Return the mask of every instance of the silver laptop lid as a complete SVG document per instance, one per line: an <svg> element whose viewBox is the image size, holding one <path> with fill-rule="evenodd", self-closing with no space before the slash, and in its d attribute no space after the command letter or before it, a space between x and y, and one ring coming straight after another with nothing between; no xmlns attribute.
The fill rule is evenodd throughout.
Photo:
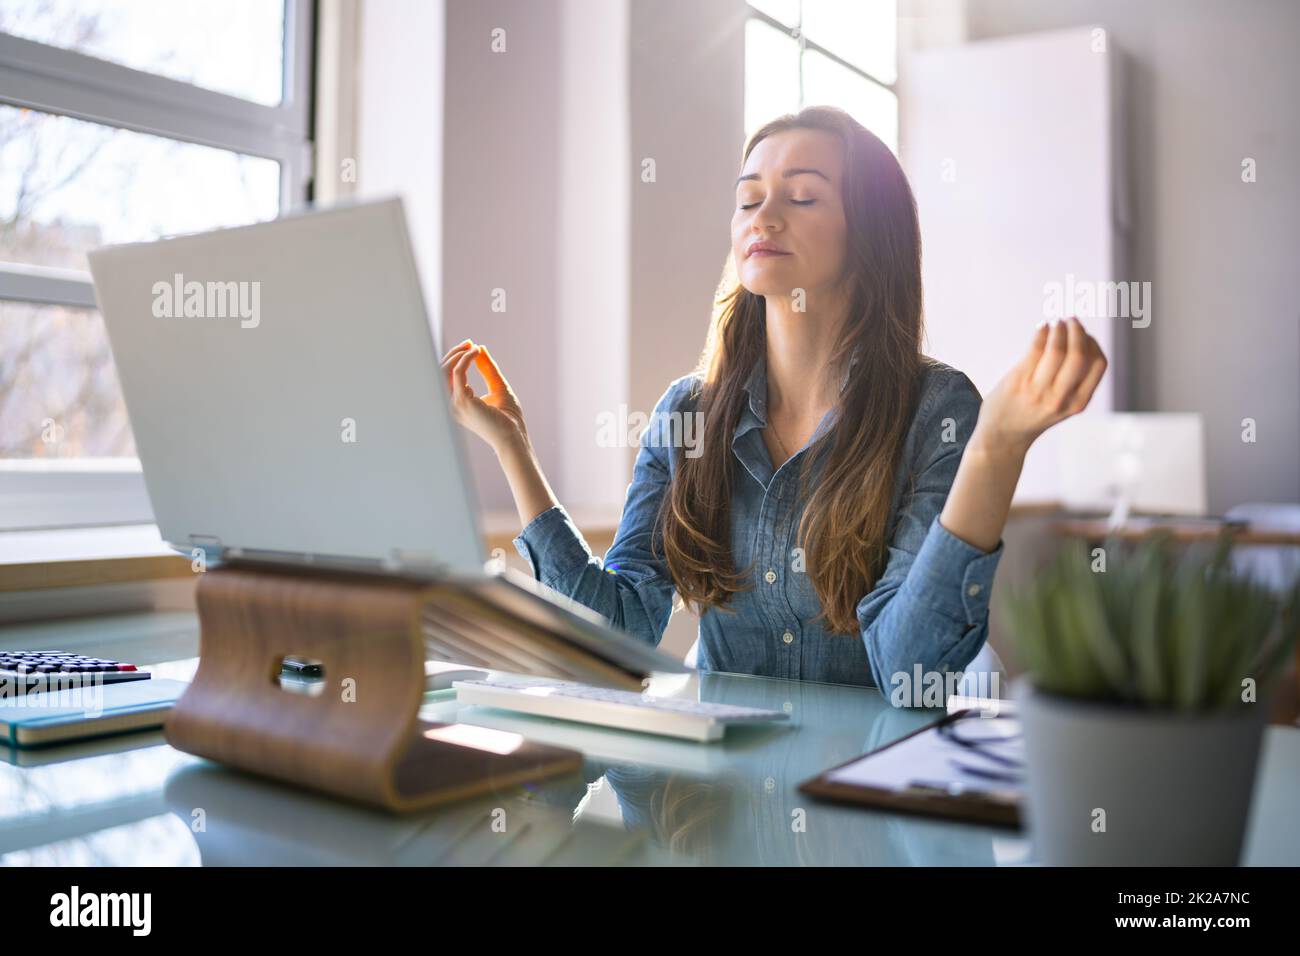
<svg viewBox="0 0 1300 956"><path fill-rule="evenodd" d="M400 201L391 200L294 215L264 224L94 251L89 260L153 508L163 539L185 552L201 546L209 558L236 556L398 571L482 573L485 557L473 492L422 296Z"/></svg>

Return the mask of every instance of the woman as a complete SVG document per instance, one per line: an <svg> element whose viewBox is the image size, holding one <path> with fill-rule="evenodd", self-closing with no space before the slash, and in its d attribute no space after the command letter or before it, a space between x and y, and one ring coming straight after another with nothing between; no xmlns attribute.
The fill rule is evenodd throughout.
<svg viewBox="0 0 1300 956"><path fill-rule="evenodd" d="M514 543L541 581L606 616L612 624L657 645L671 615L673 591L700 613L699 668L890 688L896 674L959 672L974 658L987 637L988 599L1002 548L1001 536L1025 454L1038 434L1086 407L1108 363L1078 320L1039 326L1025 355L984 401L965 374L923 355L919 228L913 195L895 156L872 134L837 108L812 107L761 127L745 146L731 231L731 259L699 367L666 389L642 438L616 539L603 562L593 555L550 488L532 451L521 406L487 350L467 339L443 357L456 419L495 448L515 498L523 528ZM481 370L489 391L479 398L466 380L471 363ZM700 447L682 447L691 434L701 436ZM684 414L700 427L681 428Z"/></svg>

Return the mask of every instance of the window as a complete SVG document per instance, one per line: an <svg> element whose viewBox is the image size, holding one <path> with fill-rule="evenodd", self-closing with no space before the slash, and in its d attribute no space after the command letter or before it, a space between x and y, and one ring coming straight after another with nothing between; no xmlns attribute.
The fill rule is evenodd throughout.
<svg viewBox="0 0 1300 956"><path fill-rule="evenodd" d="M897 153L898 125L895 0L750 0L750 16L746 23L745 122L747 136L770 119L812 104L842 107Z"/></svg>
<svg viewBox="0 0 1300 956"><path fill-rule="evenodd" d="M310 46L313 6L308 0L8 0L0 8L0 528L60 527L152 521L127 416L84 255L99 246L267 220L307 200L310 174Z"/></svg>

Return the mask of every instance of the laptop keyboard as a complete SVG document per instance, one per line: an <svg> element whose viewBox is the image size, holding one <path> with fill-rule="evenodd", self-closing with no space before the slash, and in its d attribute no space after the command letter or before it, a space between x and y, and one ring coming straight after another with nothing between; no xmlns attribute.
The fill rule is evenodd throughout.
<svg viewBox="0 0 1300 956"><path fill-rule="evenodd" d="M524 698L540 696L622 705L645 710L669 712L730 722L785 720L789 717L787 712L681 698L647 696L638 692L599 687L572 682L542 682L535 679L498 677L491 680L470 680L456 681L454 686L481 687L488 690L514 692Z"/></svg>

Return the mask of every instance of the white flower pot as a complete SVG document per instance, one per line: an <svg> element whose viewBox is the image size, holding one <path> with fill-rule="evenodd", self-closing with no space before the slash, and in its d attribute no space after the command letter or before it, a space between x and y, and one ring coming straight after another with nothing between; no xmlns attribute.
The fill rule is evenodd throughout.
<svg viewBox="0 0 1300 956"><path fill-rule="evenodd" d="M1037 861L1045 865L1232 866L1239 862L1268 705L1256 702L1222 714L1186 714L1072 699L1037 691L1026 676L1012 685L1025 735L1028 787L1025 814Z"/></svg>

